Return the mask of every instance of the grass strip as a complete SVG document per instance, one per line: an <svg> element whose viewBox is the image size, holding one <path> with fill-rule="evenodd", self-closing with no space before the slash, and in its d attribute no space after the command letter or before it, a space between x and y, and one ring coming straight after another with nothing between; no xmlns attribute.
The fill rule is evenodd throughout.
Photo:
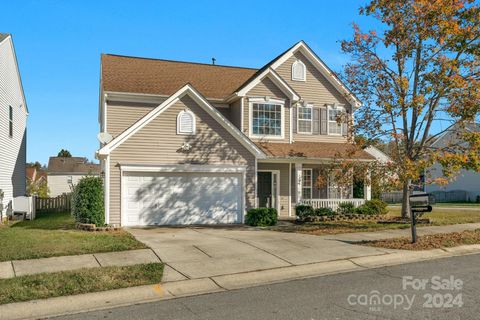
<svg viewBox="0 0 480 320"><path fill-rule="evenodd" d="M7 279L0 279L0 304L2 304L55 297L103 291L136 286L159 283L161 281L164 267L162 263L150 263L129 266L115 267L110 267L88 268L70 271L30 275Z"/></svg>

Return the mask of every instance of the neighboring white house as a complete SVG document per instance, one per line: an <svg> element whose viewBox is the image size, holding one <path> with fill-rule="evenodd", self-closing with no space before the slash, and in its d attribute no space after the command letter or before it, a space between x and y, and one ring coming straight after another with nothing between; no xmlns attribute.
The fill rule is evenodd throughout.
<svg viewBox="0 0 480 320"><path fill-rule="evenodd" d="M445 196L441 192L449 192L452 194L446 196L453 200L476 201L478 196L480 196L480 173L470 170L464 170L462 169L453 181L444 186L435 184L425 184L425 192L436 194L437 198ZM455 125L450 128L433 143L432 145L436 147L443 147L453 144L451 143L462 144L458 140L458 136L459 130L457 130L457 126ZM427 170L427 179L434 179L442 176L442 168L440 164L436 164ZM474 132L480 132L480 124L476 123L468 123L463 130Z"/></svg>
<svg viewBox="0 0 480 320"><path fill-rule="evenodd" d="M81 178L88 175L100 175L100 165L89 163L87 159L83 157L50 157L48 165L47 181L50 192L49 195L53 197L71 192L74 185L76 185Z"/></svg>
<svg viewBox="0 0 480 320"><path fill-rule="evenodd" d="M0 210L0 218L4 219L6 215L11 213L13 208L13 198L19 196L24 196L26 191L26 175L25 171L26 159L26 125L28 113L13 43L12 38L10 34L0 33L0 190L4 193L3 202L3 210Z"/></svg>

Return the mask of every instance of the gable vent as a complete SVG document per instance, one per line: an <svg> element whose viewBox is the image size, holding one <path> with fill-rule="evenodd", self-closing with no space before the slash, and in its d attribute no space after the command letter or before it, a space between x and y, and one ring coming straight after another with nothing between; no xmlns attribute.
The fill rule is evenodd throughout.
<svg viewBox="0 0 480 320"><path fill-rule="evenodd" d="M177 134L186 134L190 135L195 134L195 118L194 114L190 111L189 110L185 110L180 112L177 118Z"/></svg>

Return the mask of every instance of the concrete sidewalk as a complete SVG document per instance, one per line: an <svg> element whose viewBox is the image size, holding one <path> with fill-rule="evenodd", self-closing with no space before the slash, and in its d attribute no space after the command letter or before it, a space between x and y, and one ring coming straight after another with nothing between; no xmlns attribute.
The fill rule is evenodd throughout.
<svg viewBox="0 0 480 320"><path fill-rule="evenodd" d="M58 272L85 268L89 268L113 266L125 266L137 264L160 262L159 258L155 254L151 249L142 249L136 250L78 255L25 260L18 260L3 262L0 263L0 279L12 278L16 276L30 275L32 274Z"/></svg>

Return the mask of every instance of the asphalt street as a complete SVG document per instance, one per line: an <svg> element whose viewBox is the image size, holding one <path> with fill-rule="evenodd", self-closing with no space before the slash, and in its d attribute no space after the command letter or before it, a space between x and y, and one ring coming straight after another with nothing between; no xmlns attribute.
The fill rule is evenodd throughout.
<svg viewBox="0 0 480 320"><path fill-rule="evenodd" d="M304 319L308 320L327 319L460 319L480 319L480 254L476 254L382 268L312 278L225 292L188 297L72 315L54 318L68 320L85 319L210 319Z"/></svg>

